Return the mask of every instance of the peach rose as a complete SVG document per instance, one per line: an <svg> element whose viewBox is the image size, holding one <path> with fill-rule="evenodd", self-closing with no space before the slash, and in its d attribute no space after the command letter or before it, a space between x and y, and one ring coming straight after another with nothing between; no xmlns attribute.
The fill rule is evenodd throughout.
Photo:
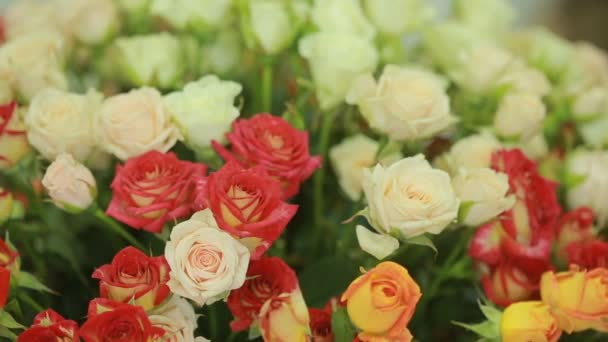
<svg viewBox="0 0 608 342"><path fill-rule="evenodd" d="M384 338L393 341L410 341L412 338L407 329L407 325L413 315L416 304L421 296L419 285L411 277L405 268L395 262L383 262L353 281L342 296L341 301L345 303L349 317L354 325L361 330L358 337L362 341L372 341Z"/></svg>

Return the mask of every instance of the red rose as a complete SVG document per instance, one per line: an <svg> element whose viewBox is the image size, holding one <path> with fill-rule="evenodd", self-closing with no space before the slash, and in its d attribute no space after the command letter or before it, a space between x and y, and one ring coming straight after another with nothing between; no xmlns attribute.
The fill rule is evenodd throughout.
<svg viewBox="0 0 608 342"><path fill-rule="evenodd" d="M5 267L13 271L18 271L20 266L19 256L18 252L11 248L4 240L0 239L0 266Z"/></svg>
<svg viewBox="0 0 608 342"><path fill-rule="evenodd" d="M156 233L160 232L166 222L190 215L193 211L193 202L196 196L195 186L205 175L207 169L205 165L180 160L172 153L163 153L156 151L150 151L140 156L130 159L122 166L117 167L115 177L111 185L113 196L107 211L108 215L132 227Z"/></svg>
<svg viewBox="0 0 608 342"><path fill-rule="evenodd" d="M11 272L9 269L0 266L0 309L4 307L7 301L10 291L10 280Z"/></svg>
<svg viewBox="0 0 608 342"><path fill-rule="evenodd" d="M590 270L597 268L608 268L608 242L597 240L592 240L592 241L577 243L577 242L570 244L567 248L567 258L569 264L575 264L583 268Z"/></svg>
<svg viewBox="0 0 608 342"><path fill-rule="evenodd" d="M171 293L166 283L169 281L169 266L164 256L154 257L150 257L133 247L127 247L117 253L113 259L111 264L104 265L95 270L92 277L100 280L100 295L101 297L124 303L132 303L142 306L146 311L160 304Z"/></svg>
<svg viewBox="0 0 608 342"><path fill-rule="evenodd" d="M251 261L247 273L247 279L241 288L232 291L227 300L228 307L236 319L230 324L233 331L241 331L246 329L253 323L257 321L263 306L268 300L283 294L288 294L300 289L299 288L298 280L295 273L284 261L277 257L271 257Z"/></svg>
<svg viewBox="0 0 608 342"><path fill-rule="evenodd" d="M271 175L280 181L283 192L283 198L287 199L297 194L301 183L311 176L315 169L319 168L321 164L321 157L311 157L309 150L308 132L295 129L284 119L265 113L255 115L249 119L240 119L234 122L232 127L233 131L227 134L227 138L231 144L231 151L227 150L217 142L213 142L213 147L226 161L235 160L245 167L261 165Z"/></svg>
<svg viewBox="0 0 608 342"><path fill-rule="evenodd" d="M208 205L221 228L237 238L250 249L252 259L259 259L263 254L281 234L290 220L296 213L298 206L282 202L280 184L272 178L260 166L249 169L243 169L238 163L228 162L219 170L208 177L207 184L207 195Z"/></svg>
<svg viewBox="0 0 608 342"><path fill-rule="evenodd" d="M593 240L595 239L595 234L593 231L594 213L590 208L582 207L566 213L561 217L557 228L557 236L556 247L558 259L565 262L568 258L568 246L574 243L578 244Z"/></svg>
<svg viewBox="0 0 608 342"><path fill-rule="evenodd" d="M67 320L52 309L48 309L35 316L32 326L19 335L17 342L50 341L73 342L80 341L77 322L71 320Z"/></svg>
<svg viewBox="0 0 608 342"><path fill-rule="evenodd" d="M153 327L148 317L142 307L113 301L106 299L98 298L91 301L89 305L87 321L82 326L80 330L81 335L85 342L150 342L164 335L164 330L157 327Z"/></svg>
<svg viewBox="0 0 608 342"><path fill-rule="evenodd" d="M27 154L29 153L30 147L27 138L25 128L18 115L16 109L17 107L15 102L3 105L0 105L0 169L4 169L12 167Z"/></svg>
<svg viewBox="0 0 608 342"><path fill-rule="evenodd" d="M482 284L484 291L489 299L496 304L505 307L514 302L530 299L539 287L540 275L533 275L532 277L523 271L510 263L506 262L500 264L494 268L488 273L482 277Z"/></svg>
<svg viewBox="0 0 608 342"><path fill-rule="evenodd" d="M333 336L331 321L332 323L332 310L328 311L323 309L309 308L310 324L311 333L313 342L330 342L334 341L334 334Z"/></svg>

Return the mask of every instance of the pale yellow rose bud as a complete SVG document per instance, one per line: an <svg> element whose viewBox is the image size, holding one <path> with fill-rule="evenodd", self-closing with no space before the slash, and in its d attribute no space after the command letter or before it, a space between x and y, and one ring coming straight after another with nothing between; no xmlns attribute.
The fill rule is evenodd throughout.
<svg viewBox="0 0 608 342"><path fill-rule="evenodd" d="M433 18L435 14L435 9L423 0L365 0L363 3L367 15L379 31L384 34L393 35L399 35L419 29Z"/></svg>
<svg viewBox="0 0 608 342"><path fill-rule="evenodd" d="M10 168L20 161L25 156L30 153L31 149L27 139L25 128L18 114L19 110L13 102L11 104L0 106L0 170Z"/></svg>
<svg viewBox="0 0 608 342"><path fill-rule="evenodd" d="M587 207L591 208L596 216L598 225L601 229L608 221L608 201L605 200L605 194L608 193L608 174L604 171L608 169L608 153L605 151L588 151L580 150L574 152L569 155L566 163L566 174L568 178L577 179L576 184L572 184L568 190L566 199L569 208L574 209L581 207Z"/></svg>
<svg viewBox="0 0 608 342"><path fill-rule="evenodd" d="M527 140L537 134L540 130L546 114L546 109L544 104L539 96L525 93L512 93L504 96L499 105L494 120L494 129L497 135L504 138L509 139Z"/></svg>
<svg viewBox="0 0 608 342"><path fill-rule="evenodd" d="M56 206L70 212L78 212L87 209L95 200L97 191L95 179L90 170L75 160L68 154L60 154L50 166L48 167L42 180L42 184Z"/></svg>
<svg viewBox="0 0 608 342"><path fill-rule="evenodd" d="M311 14L312 20L322 32L351 34L366 39L372 39L375 34L375 29L365 16L358 0L315 0Z"/></svg>
<svg viewBox="0 0 608 342"><path fill-rule="evenodd" d="M485 168L490 167L492 153L502 148L500 142L491 134L485 132L480 134L471 135L459 140L453 145L449 151L436 158L434 162L436 166L448 172L455 176L461 168Z"/></svg>
<svg viewBox="0 0 608 342"><path fill-rule="evenodd" d="M233 0L151 0L150 9L151 14L163 19L176 29L183 30L189 28L195 28L199 30L207 30L220 27L223 23L227 22L230 14L230 9L233 4Z"/></svg>

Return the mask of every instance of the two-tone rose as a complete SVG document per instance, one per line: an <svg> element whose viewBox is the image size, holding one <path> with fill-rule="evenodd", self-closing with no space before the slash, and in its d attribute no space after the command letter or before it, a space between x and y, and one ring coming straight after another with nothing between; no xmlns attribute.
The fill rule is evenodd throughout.
<svg viewBox="0 0 608 342"><path fill-rule="evenodd" d="M78 325L75 321L66 319L52 309L48 309L36 315L33 322L32 326L20 334L16 342L45 341L77 342L80 341L79 334Z"/></svg>
<svg viewBox="0 0 608 342"><path fill-rule="evenodd" d="M18 115L16 103L12 102L11 103L0 105L0 169L10 168L30 152L31 148L28 142L24 125Z"/></svg>

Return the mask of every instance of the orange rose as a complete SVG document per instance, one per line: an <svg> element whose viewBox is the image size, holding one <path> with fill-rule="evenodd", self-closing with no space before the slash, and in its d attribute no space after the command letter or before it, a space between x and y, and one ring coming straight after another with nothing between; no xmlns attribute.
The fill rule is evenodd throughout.
<svg viewBox="0 0 608 342"><path fill-rule="evenodd" d="M549 306L539 301L516 302L507 307L503 313L501 321L501 336L503 342L519 342L523 341L536 342L553 342L558 341L561 333L556 320L551 314Z"/></svg>
<svg viewBox="0 0 608 342"><path fill-rule="evenodd" d="M346 303L347 311L353 324L361 330L358 338L362 341L380 341L384 340L399 341L411 341L412 337L407 329L407 325L413 315L416 304L421 296L420 288L410 276L407 270L400 265L393 262L382 262L374 268L353 281L340 299Z"/></svg>
<svg viewBox="0 0 608 342"><path fill-rule="evenodd" d="M561 329L569 333L590 329L604 332L608 332L608 268L597 268L591 271L581 271L575 265L570 271L557 273L547 272L541 277L541 296L543 301L551 307L552 311L557 319Z"/></svg>

